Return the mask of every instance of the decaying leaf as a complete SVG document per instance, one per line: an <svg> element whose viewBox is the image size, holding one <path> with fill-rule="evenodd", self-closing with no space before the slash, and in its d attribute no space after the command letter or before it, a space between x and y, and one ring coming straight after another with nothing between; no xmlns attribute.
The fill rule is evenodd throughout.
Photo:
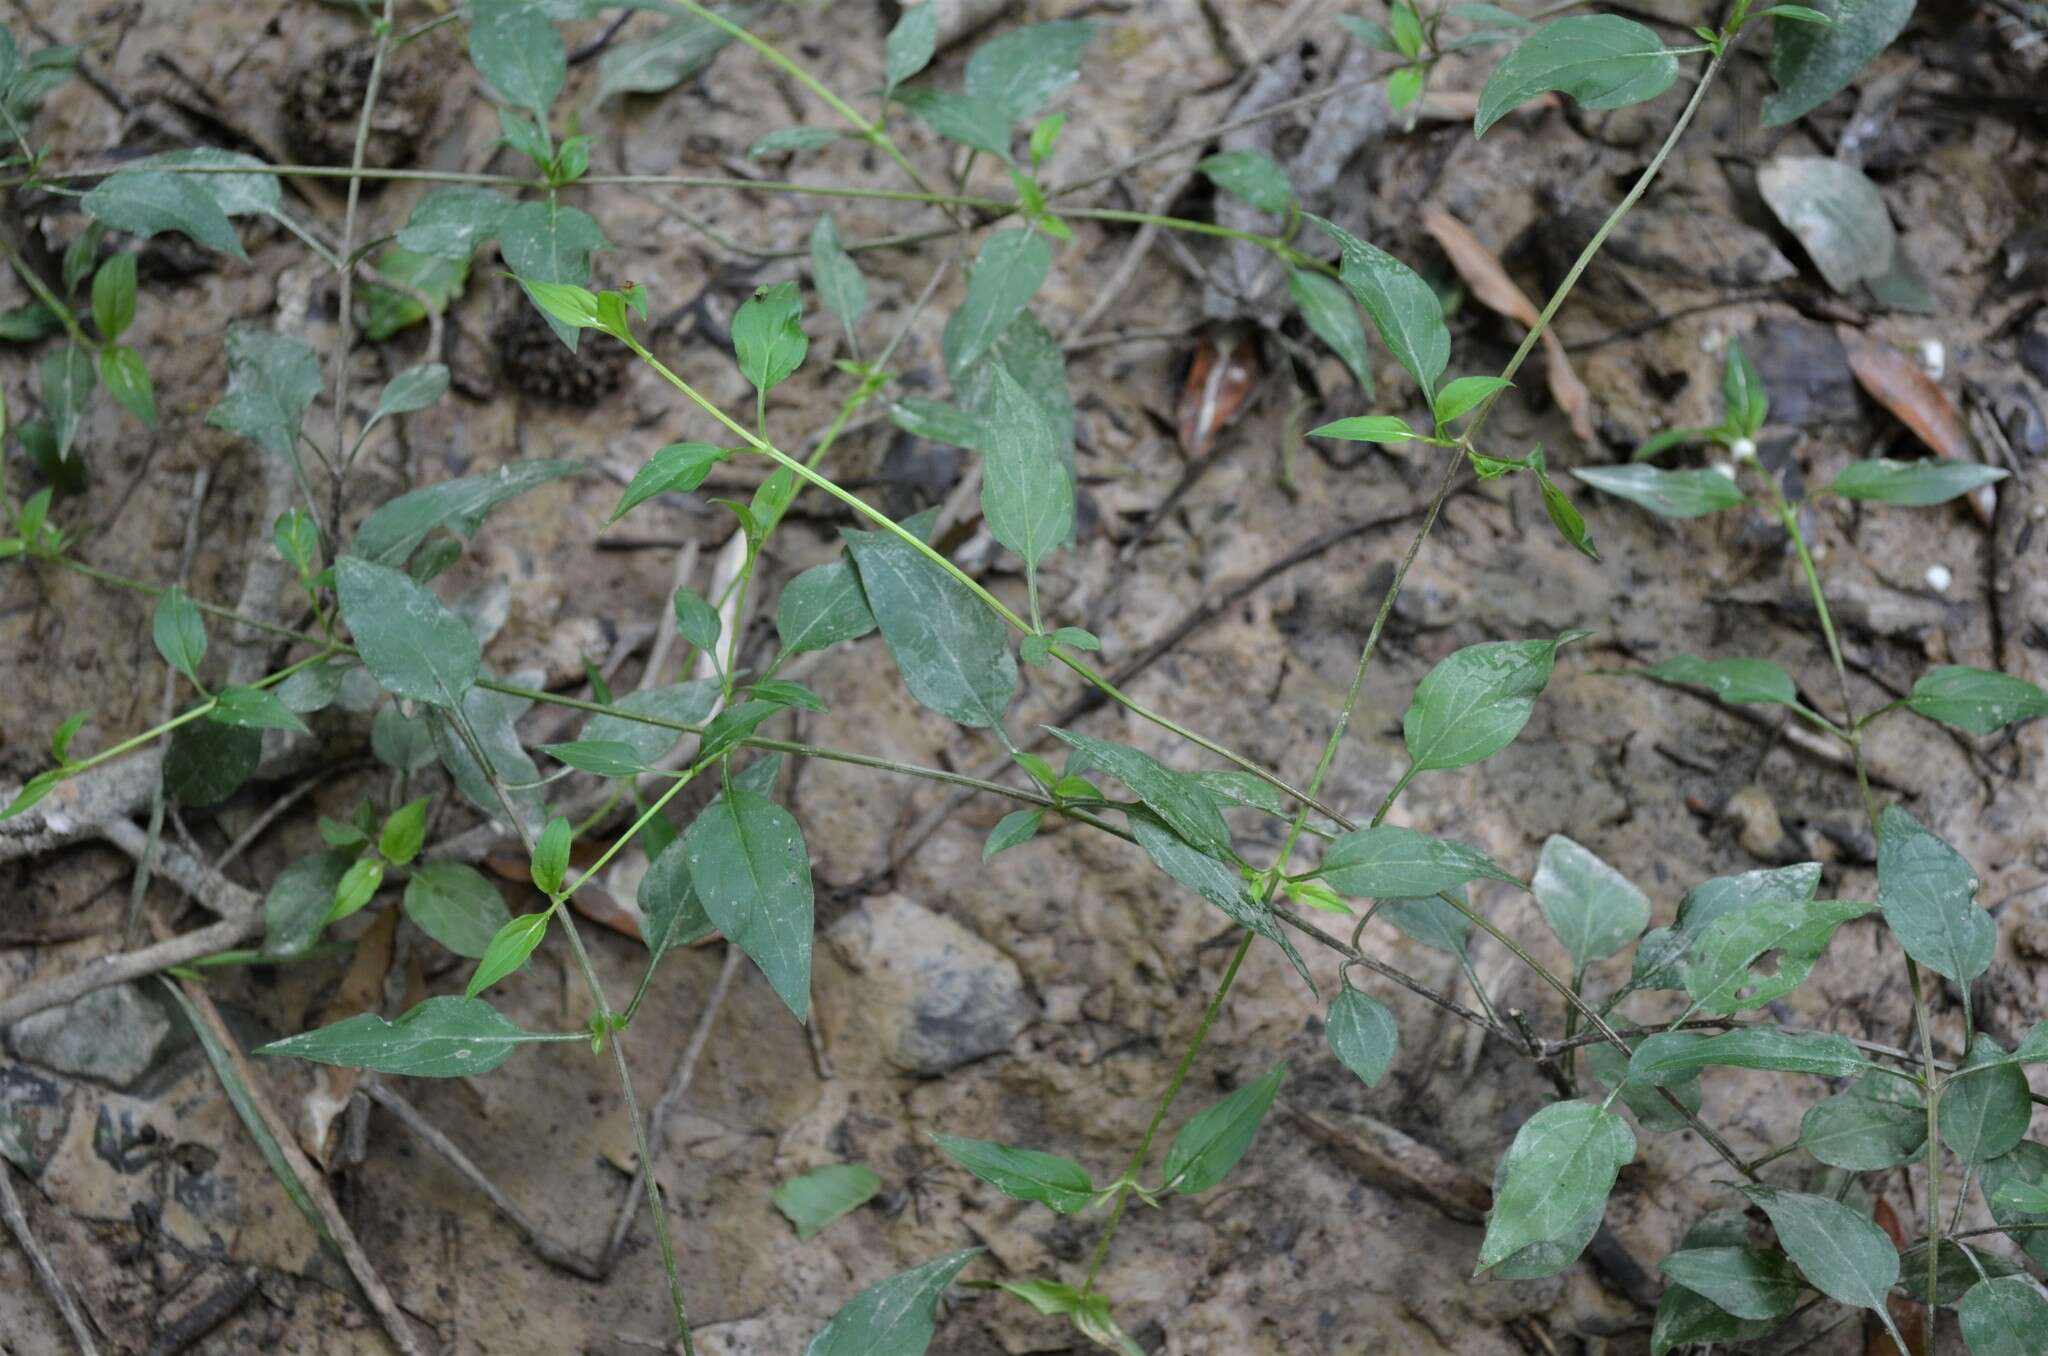
<svg viewBox="0 0 2048 1356"><path fill-rule="evenodd" d="M1256 347L1246 335L1234 329L1223 329L1204 335L1194 357L1175 414L1180 447L1190 459L1197 459L1209 453L1220 430L1239 415L1262 374Z"/></svg>
<svg viewBox="0 0 2048 1356"><path fill-rule="evenodd" d="M332 1001L310 1025L314 1028L331 1025L366 1012L374 1013L382 1010L386 977L393 963L398 909L384 909L356 941L351 963ZM358 1070L322 1065L313 1069L313 1086L302 1103L297 1133L302 1149L325 1169L331 1168L330 1151L334 1125L354 1092Z"/></svg>
<svg viewBox="0 0 2048 1356"><path fill-rule="evenodd" d="M1963 417L1949 396L1910 355L1849 325L1837 325L1836 331L1847 353L1852 372L1863 389L1940 457L1970 462L1979 460ZM1986 485L1969 492L1968 499L1975 515L1986 527L1991 524L1997 503L1995 487Z"/></svg>
<svg viewBox="0 0 2048 1356"><path fill-rule="evenodd" d="M1460 221L1438 207L1425 208L1422 219L1425 229L1436 239L1475 298L1490 309L1525 326L1533 328L1541 312L1504 269L1497 257ZM1596 437L1590 393L1570 364L1561 342L1552 329L1546 329L1541 339L1545 352L1547 381L1553 398L1568 417L1575 436L1590 444Z"/></svg>

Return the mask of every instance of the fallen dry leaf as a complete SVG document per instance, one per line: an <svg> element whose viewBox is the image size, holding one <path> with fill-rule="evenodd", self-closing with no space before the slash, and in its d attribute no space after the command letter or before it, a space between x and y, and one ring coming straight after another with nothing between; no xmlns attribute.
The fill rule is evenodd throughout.
<svg viewBox="0 0 2048 1356"><path fill-rule="evenodd" d="M1176 409L1178 441L1189 459L1198 459L1210 452L1218 433L1242 411L1261 374L1256 348L1243 333L1231 328L1205 334L1196 352Z"/></svg>
<svg viewBox="0 0 2048 1356"><path fill-rule="evenodd" d="M383 909L356 941L352 960L334 997L313 1023L313 1027L324 1027L382 1007L385 980L393 962L398 910ZM357 1070L322 1065L314 1066L313 1087L302 1102L297 1133L301 1148L325 1170L331 1167L329 1149L335 1121L346 1107L356 1085Z"/></svg>
<svg viewBox="0 0 2048 1356"><path fill-rule="evenodd" d="M1874 339L1854 327L1837 324L1836 331L1846 351L1851 369L1861 387L1939 456L1962 461L1978 462L1975 447L1963 418L1951 399L1915 359L1889 344ZM1997 503L1995 487L1986 485L1972 491L1967 497L1976 516L1988 527L1992 521Z"/></svg>
<svg viewBox="0 0 2048 1356"><path fill-rule="evenodd" d="M1497 258L1463 223L1438 207L1427 207L1422 214L1423 226L1443 248L1473 296L1490 309L1527 327L1533 327L1541 315L1538 308L1506 272ZM1590 444L1595 438L1590 392L1576 374L1554 330L1545 329L1541 341L1545 350L1547 382L1553 398L1568 417L1575 436Z"/></svg>

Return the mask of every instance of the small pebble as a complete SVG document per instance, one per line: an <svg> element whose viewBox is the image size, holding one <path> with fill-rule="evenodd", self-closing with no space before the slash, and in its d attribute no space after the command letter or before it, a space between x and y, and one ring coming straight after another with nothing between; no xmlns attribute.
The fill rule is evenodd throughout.
<svg viewBox="0 0 2048 1356"><path fill-rule="evenodd" d="M1941 341L1927 338L1920 343L1919 350L1922 365L1931 378L1938 380L1943 376L1945 369L1945 347Z"/></svg>
<svg viewBox="0 0 2048 1356"><path fill-rule="evenodd" d="M1739 463L1756 460L1757 454L1757 449L1753 440L1747 437L1737 439L1731 446L1730 451L1734 462Z"/></svg>
<svg viewBox="0 0 2048 1356"><path fill-rule="evenodd" d="M1953 584L1953 574L1947 567L1937 564L1928 568L1925 575L1926 584L1935 591L1945 593Z"/></svg>
<svg viewBox="0 0 2048 1356"><path fill-rule="evenodd" d="M1712 469L1732 481L1737 478L1737 470L1734 464L1730 462L1715 462Z"/></svg>

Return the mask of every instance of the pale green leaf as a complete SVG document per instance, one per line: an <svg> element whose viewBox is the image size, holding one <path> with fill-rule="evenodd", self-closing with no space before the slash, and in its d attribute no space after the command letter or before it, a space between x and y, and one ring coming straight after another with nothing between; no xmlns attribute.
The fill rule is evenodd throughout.
<svg viewBox="0 0 2048 1356"><path fill-rule="evenodd" d="M1418 686L1404 717L1404 738L1415 770L1455 769L1481 761L1509 745L1527 723L1537 698L1549 680L1558 650L1590 633L1573 629L1553 639L1481 643L1457 650L1434 666Z"/></svg>
<svg viewBox="0 0 2048 1356"><path fill-rule="evenodd" d="M1497 1172L1493 1204L1473 1274L1492 1268L1532 1245L1575 1234L1584 1218L1602 1206L1620 1168L1635 1158L1636 1140L1624 1119L1587 1102L1553 1103L1534 1114L1520 1127Z"/></svg>
<svg viewBox="0 0 2048 1356"><path fill-rule="evenodd" d="M1660 516L1683 519L1699 517L1743 504L1745 496L1732 479L1713 469L1667 471L1644 463L1612 466L1574 468L1571 473L1579 480L1605 492L1628 500Z"/></svg>
<svg viewBox="0 0 2048 1356"><path fill-rule="evenodd" d="M481 960L494 937L511 919L499 891L483 875L465 864L450 862L428 862L415 867L408 880L403 899L405 913L427 936L456 955Z"/></svg>
<svg viewBox="0 0 2048 1356"><path fill-rule="evenodd" d="M1878 904L1901 947L1917 962L1958 983L1967 984L1989 968L1997 943L1997 925L1974 898L1979 882L1976 873L1959 853L1897 805L1887 806L1879 819Z"/></svg>
<svg viewBox="0 0 2048 1356"><path fill-rule="evenodd" d="M1480 94L1474 134L1481 136L1504 115L1542 93L1556 91L1568 95L1589 110L1613 109L1647 101L1665 92L1677 79L1678 63L1654 32L1641 24L1612 15L1569 17L1545 24L1514 49L1495 69Z"/></svg>
<svg viewBox="0 0 2048 1356"><path fill-rule="evenodd" d="M1011 1198L1045 1204L1057 1213L1068 1214L1085 1209L1094 1200L1094 1187L1087 1172L1081 1166L1061 1156L1040 1151L1015 1148L998 1143L934 1133L931 1139L948 1158Z"/></svg>
<svg viewBox="0 0 2048 1356"><path fill-rule="evenodd" d="M1649 922L1649 899L1621 873L1585 847L1562 835L1552 835L1544 844L1537 869L1529 887L1553 932L1558 936L1579 972L1592 962L1614 955L1639 935Z"/></svg>
<svg viewBox="0 0 2048 1356"><path fill-rule="evenodd" d="M881 1189L881 1180L871 1169L855 1164L834 1164L783 1182L773 1193L772 1203L796 1228L800 1240L808 1240L830 1224L873 1198Z"/></svg>
<svg viewBox="0 0 2048 1356"><path fill-rule="evenodd" d="M457 1077L484 1073L499 1067L520 1044L548 1038L527 1033L480 999L451 996L430 997L390 1024L368 1012L327 1027L260 1046L254 1053L295 1057L323 1064L420 1077Z"/></svg>
<svg viewBox="0 0 2048 1356"><path fill-rule="evenodd" d="M1199 1194L1219 1184L1249 1149L1287 1071L1287 1062L1283 1060L1254 1082L1245 1085L1189 1120L1177 1133L1168 1150L1164 1171L1167 1183L1181 1195Z"/></svg>
<svg viewBox="0 0 2048 1356"><path fill-rule="evenodd" d="M436 596L401 572L354 556L343 556L335 567L340 608L362 658L379 685L396 696L448 708L456 708L481 671L481 651L470 628L446 608Z"/></svg>

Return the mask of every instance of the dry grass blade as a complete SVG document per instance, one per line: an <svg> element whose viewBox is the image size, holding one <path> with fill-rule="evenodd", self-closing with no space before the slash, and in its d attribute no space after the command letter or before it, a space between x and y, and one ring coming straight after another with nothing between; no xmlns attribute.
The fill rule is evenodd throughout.
<svg viewBox="0 0 2048 1356"><path fill-rule="evenodd" d="M1909 355L1850 326L1840 324L1835 328L1848 356L1850 367L1860 386L1940 457L1968 462L1977 461L1976 450L1960 411L1933 378ZM1970 492L1968 498L1973 511L1982 524L1991 526L1998 497L1994 486L1985 485Z"/></svg>
<svg viewBox="0 0 2048 1356"><path fill-rule="evenodd" d="M1457 273L1478 300L1492 310L1529 328L1539 320L1539 309L1506 272L1499 260L1463 223L1438 207L1427 207L1421 214L1424 227L1445 251ZM1547 382L1553 398L1569 418L1574 435L1588 444L1596 438L1590 392L1576 374L1554 329L1545 329L1541 341L1545 349Z"/></svg>

